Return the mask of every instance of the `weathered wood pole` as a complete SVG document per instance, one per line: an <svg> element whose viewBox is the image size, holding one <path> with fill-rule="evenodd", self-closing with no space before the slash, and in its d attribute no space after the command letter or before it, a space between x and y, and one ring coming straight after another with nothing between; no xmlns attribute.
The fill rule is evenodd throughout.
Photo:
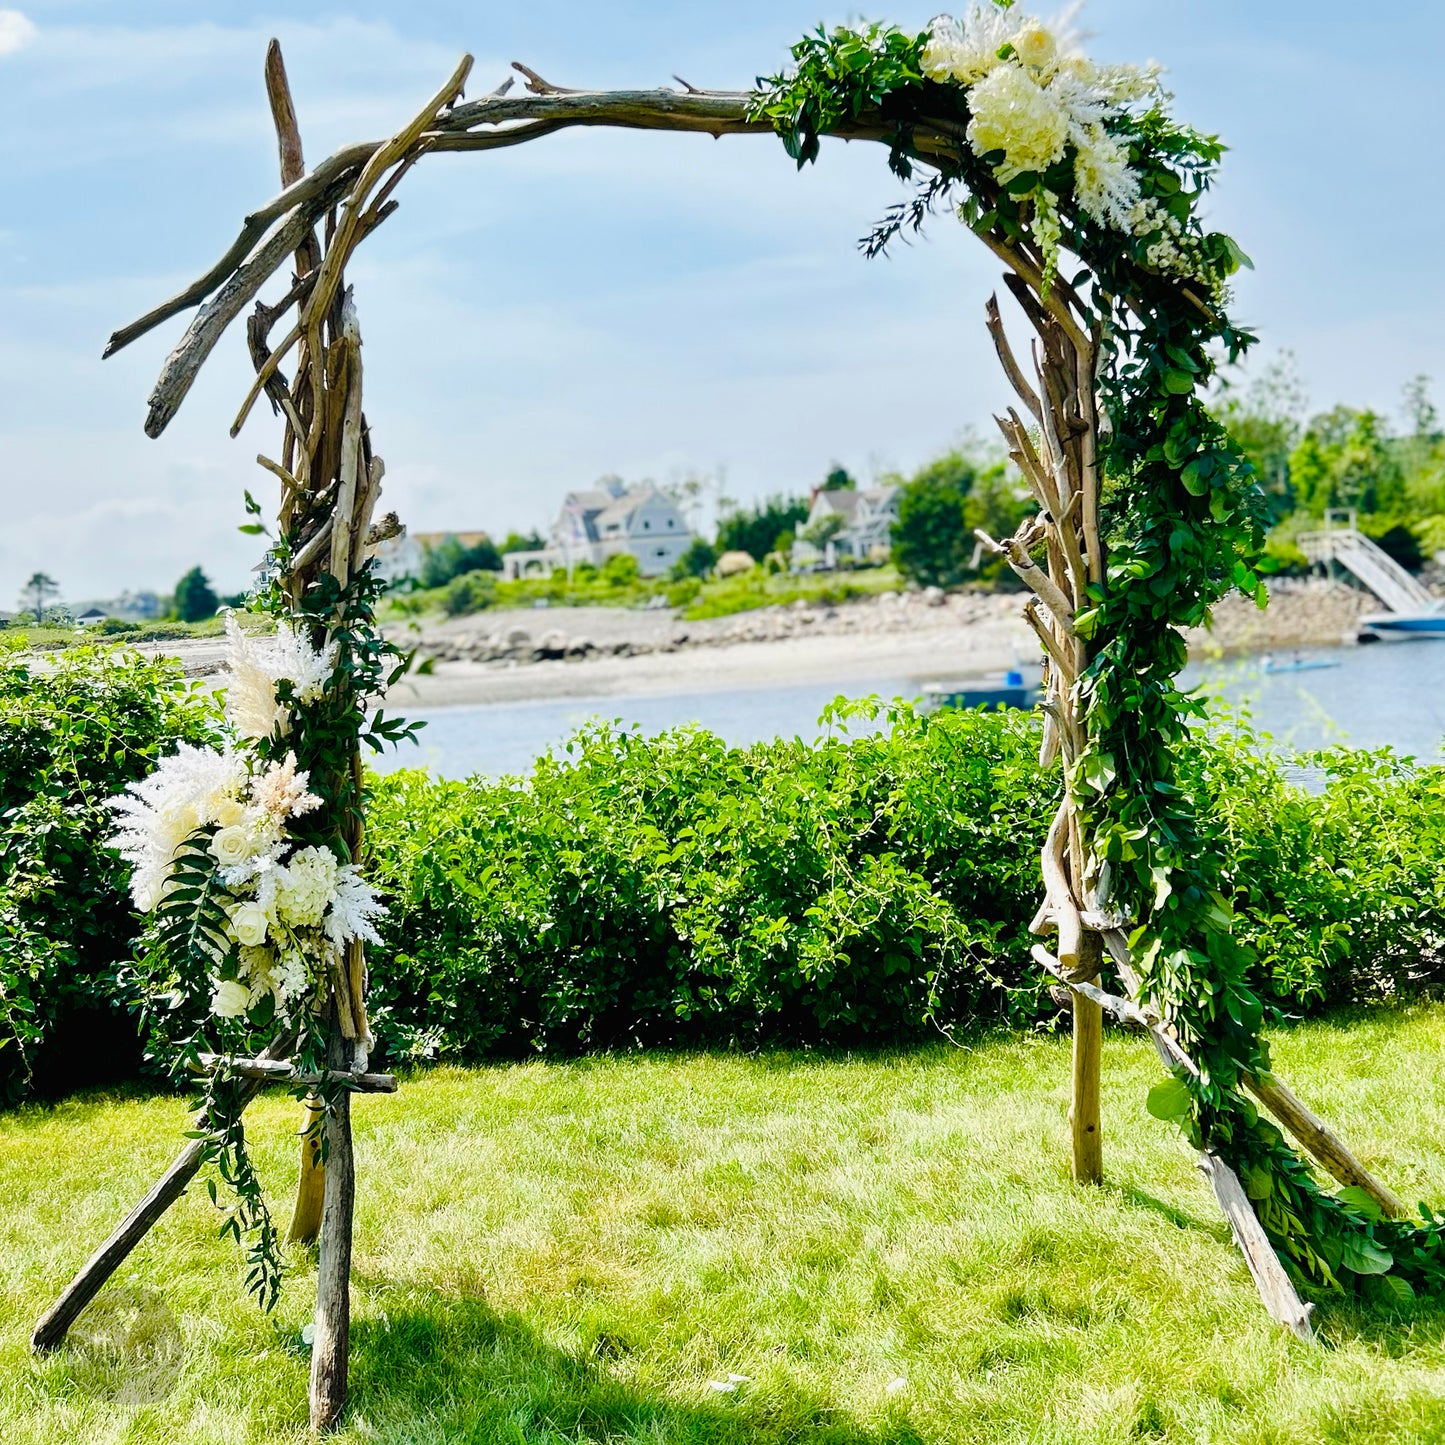
<svg viewBox="0 0 1445 1445"><path fill-rule="evenodd" d="M1072 1098L1070 1112L1072 1174L1076 1183L1097 1185L1103 1182L1101 1118L1101 1057L1104 1008L1097 1002L1075 991L1072 997L1073 1029L1072 1073ZM1086 931L1083 937L1084 949L1097 960L1102 951L1098 933Z"/></svg>
<svg viewBox="0 0 1445 1445"><path fill-rule="evenodd" d="M310 1425L316 1432L328 1431L338 1424L347 1399L350 1310L349 1280L351 1264L355 1182L349 1090L342 1090L336 1097L324 1124L327 1153L310 1379ZM343 1037L333 1010L327 1063L334 1068L354 1068L351 1048Z"/></svg>
<svg viewBox="0 0 1445 1445"><path fill-rule="evenodd" d="M206 1140L190 1140L165 1173L84 1264L50 1310L43 1315L32 1332L31 1343L33 1351L43 1354L59 1347L76 1318L161 1217L183 1194L204 1163ZM284 1059L295 1045L295 1035L290 1032L273 1043L261 1057L273 1059ZM240 1086L243 1102L249 1101L262 1086L260 1080L248 1080Z"/></svg>
<svg viewBox="0 0 1445 1445"><path fill-rule="evenodd" d="M319 1097L315 1092L309 1094L304 1104L299 1177L292 1217L287 1236L290 1243L309 1243L315 1240L321 1227L325 1184L325 1167L321 1160L322 1148L321 1132L324 1127L324 1111Z"/></svg>

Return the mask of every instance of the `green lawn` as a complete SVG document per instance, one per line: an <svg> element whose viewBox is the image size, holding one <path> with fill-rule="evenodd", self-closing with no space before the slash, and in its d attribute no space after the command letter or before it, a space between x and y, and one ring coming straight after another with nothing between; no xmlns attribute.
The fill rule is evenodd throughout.
<svg viewBox="0 0 1445 1445"><path fill-rule="evenodd" d="M351 1415L341 1440L397 1442L833 1442L837 1445L904 1445L908 1442L1439 1441L1445 1438L1445 1308L1422 1304L1404 1318L1327 1302L1317 1314L1323 1343L1308 1348L1271 1325L1178 1136L1142 1107L1158 1063L1138 1038L1112 1035L1105 1044L1107 1186L1076 1189L1065 1169L1066 1040L1027 1035L876 1056L651 1056L425 1073L392 1096L358 1101L359 1193ZM9 1444L278 1441L304 1439L307 1362L302 1343L314 1265L301 1258L272 1318L241 1299L238 1260L199 1188L162 1223L50 1360L33 1361L25 1343L34 1317L175 1152L184 1118L175 1099L101 1096L0 1116L0 1439ZM1423 1007L1307 1026L1277 1039L1278 1068L1406 1197L1445 1198L1445 1007ZM293 1166L294 1103L280 1096L251 1115L259 1159L285 1213Z"/></svg>

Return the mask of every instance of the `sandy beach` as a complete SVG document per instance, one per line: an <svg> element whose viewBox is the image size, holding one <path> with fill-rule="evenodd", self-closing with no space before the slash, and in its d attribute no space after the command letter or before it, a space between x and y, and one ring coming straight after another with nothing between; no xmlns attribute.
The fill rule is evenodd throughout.
<svg viewBox="0 0 1445 1445"><path fill-rule="evenodd" d="M590 607L491 611L446 621L392 625L387 631L399 644L416 647L431 671L409 676L392 692L393 705L415 710L493 703L701 693L810 684L848 684L886 678L922 683L978 676L1037 661L1038 645L1022 618L1023 595L915 591L837 605L769 608L706 621L682 621L669 611ZM1369 595L1334 582L1276 582L1270 606L1262 613L1244 598L1228 598L1217 610L1212 629L1189 635L1191 653L1205 655L1280 650L1352 640L1357 616L1378 606ZM222 638L151 644L144 650L178 655L192 677L216 676L222 666L226 647Z"/></svg>

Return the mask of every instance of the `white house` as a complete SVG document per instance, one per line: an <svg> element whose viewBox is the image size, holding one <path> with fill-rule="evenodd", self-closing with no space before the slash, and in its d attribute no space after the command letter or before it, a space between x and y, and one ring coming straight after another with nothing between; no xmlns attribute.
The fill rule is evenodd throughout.
<svg viewBox="0 0 1445 1445"><path fill-rule="evenodd" d="M504 554L504 572L508 579L572 568L584 562L599 567L617 553L629 553L636 558L641 575L656 576L669 571L691 544L692 536L682 512L671 499L649 484L627 489L618 478L605 478L596 488L568 493L550 533L551 545L544 550Z"/></svg>
<svg viewBox="0 0 1445 1445"><path fill-rule="evenodd" d="M861 561L877 557L877 549L887 549L890 545L893 525L898 521L901 488L895 484L866 489L846 488L815 491L808 518L801 531L806 531L829 517L838 517L842 524L829 540L825 549L826 565L832 565L838 555L847 555Z"/></svg>
<svg viewBox="0 0 1445 1445"><path fill-rule="evenodd" d="M432 532L413 533L403 530L401 534L378 543L373 552L376 574L389 584L409 579L421 580L428 551L449 538L454 538L466 549L490 538L486 531Z"/></svg>

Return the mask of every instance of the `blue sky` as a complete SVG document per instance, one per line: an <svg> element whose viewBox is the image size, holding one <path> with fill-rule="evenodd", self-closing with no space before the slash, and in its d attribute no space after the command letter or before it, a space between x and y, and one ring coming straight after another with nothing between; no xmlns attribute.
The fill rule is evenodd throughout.
<svg viewBox="0 0 1445 1445"><path fill-rule="evenodd" d="M900 192L878 148L834 145L801 177L770 137L708 138L585 132L494 154L429 159L405 184L400 212L368 243L353 273L366 343L369 416L388 467L387 500L415 530L545 526L563 492L607 472L662 480L723 470L731 496L804 488L838 459L863 476L918 464L1006 400L981 322L997 266L956 222L938 221L929 240L885 262L864 262L854 240ZM170 584L197 561L226 589L244 586L255 543L237 534L242 487L270 496L253 456L276 448L275 426L262 411L235 443L226 431L249 378L239 331L222 344L176 421L158 443L141 433L146 397L181 321L102 364L105 336L204 269L230 241L242 213L275 191L275 156L260 76L267 36L282 38L311 162L343 143L395 130L469 49L476 57L472 94L498 83L515 57L565 86L666 84L675 71L701 86L738 87L785 62L788 43L812 23L853 18L819 0L734 0L724 5L556 0L271 5L185 0L0 0L0 608L36 567L58 576L71 600ZM1445 6L1290 0L1093 0L1083 15L1099 57L1164 62L1179 114L1231 143L1212 215L1257 261L1239 288L1237 314L1262 332L1261 358L1293 347L1315 407L1343 400L1394 410L1403 382L1422 370L1444 380L1445 278L1437 258L1445 201L1439 61L1445 50ZM921 26L934 8L901 0L887 19Z"/></svg>

